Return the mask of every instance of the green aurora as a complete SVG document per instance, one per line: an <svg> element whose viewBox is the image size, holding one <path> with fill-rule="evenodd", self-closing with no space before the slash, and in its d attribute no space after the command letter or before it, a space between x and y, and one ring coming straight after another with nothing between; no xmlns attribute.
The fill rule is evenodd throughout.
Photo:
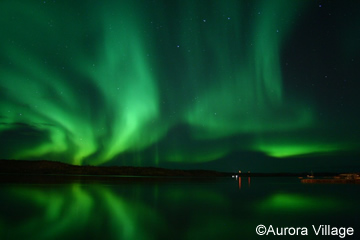
<svg viewBox="0 0 360 240"><path fill-rule="evenodd" d="M0 116L0 158L19 159L45 159L63 161L74 164L101 164L158 165L169 162L202 163L219 160L235 152L253 152L276 158L358 151L359 145L359 110L352 108L360 101L355 91L359 74L354 70L360 55L358 44L354 39L359 38L358 18L350 13L341 19L334 9L346 9L342 6L319 4L309 0L283 1L279 0L269 1L160 1L43 1L7 0L0 3ZM322 40L328 30L344 29L342 41L335 41L335 32L327 36L327 44ZM322 54L337 44L332 57ZM333 18L321 20L320 16L327 16L331 11ZM233 162L239 165L241 157ZM311 34L319 30L317 37Z"/></svg>

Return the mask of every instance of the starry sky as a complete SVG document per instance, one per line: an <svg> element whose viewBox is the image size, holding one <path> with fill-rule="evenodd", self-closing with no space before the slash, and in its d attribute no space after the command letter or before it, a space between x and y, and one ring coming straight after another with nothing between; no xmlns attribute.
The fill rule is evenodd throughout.
<svg viewBox="0 0 360 240"><path fill-rule="evenodd" d="M114 1L86 0L82 1L34 0L3 0L0 6L0 159L46 159L80 165L124 165L181 168L200 168L233 171L240 169L247 171L360 171L359 153L360 145L360 97L358 92L360 85L360 18L358 1L272 0L205 0L154 0Z"/></svg>

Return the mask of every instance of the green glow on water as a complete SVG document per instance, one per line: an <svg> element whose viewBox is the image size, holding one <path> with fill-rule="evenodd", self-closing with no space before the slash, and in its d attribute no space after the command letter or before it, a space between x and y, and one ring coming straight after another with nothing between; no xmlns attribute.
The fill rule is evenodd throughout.
<svg viewBox="0 0 360 240"><path fill-rule="evenodd" d="M166 179L132 178L111 179L101 178L91 178L90 183L81 178L82 183L71 183L55 176L43 179L54 181L61 179L59 183L42 183L35 177L36 181L25 184L9 184L2 182L0 213L0 239L127 239L138 239L142 240L174 238L181 239L212 239L235 238L240 235L248 239L253 239L255 226L259 224L259 219L265 224L274 224L285 227L287 223L293 223L299 226L309 226L309 218L315 222L326 220L335 226L356 223L359 207L357 202L356 185L318 187L319 191L309 191L313 186L304 185L299 182L286 182L282 179L254 179L250 185L239 189L237 182L232 179Z"/></svg>
<svg viewBox="0 0 360 240"><path fill-rule="evenodd" d="M156 215L155 211L149 208L137 203L133 203L124 199L119 198L111 192L105 189L101 189L101 195L104 199L104 206L110 206L109 211L111 211L110 218L110 226L111 230L115 236L119 239L147 239L151 238L147 233L147 229L152 228L158 229L163 224L161 219ZM153 227L156 223L157 227Z"/></svg>
<svg viewBox="0 0 360 240"><path fill-rule="evenodd" d="M265 212L280 211L284 211L284 212L288 211L292 212L294 211L298 212L307 211L320 211L327 210L334 208L340 204L340 203L333 199L315 197L298 194L282 193L277 193L279 194L274 194L266 200L261 204L259 206L259 210Z"/></svg>
<svg viewBox="0 0 360 240"><path fill-rule="evenodd" d="M229 237L233 237L234 233L229 231L229 229L238 229L239 227L238 223L235 222L237 221L229 221L229 219L225 217L227 216L223 216L219 215L221 216L212 217L210 216L206 219L193 219L199 223L193 225L196 225L190 229L189 229L186 240L187 239L223 239ZM241 235L244 235L245 231L241 231Z"/></svg>
<svg viewBox="0 0 360 240"><path fill-rule="evenodd" d="M170 201L171 202L184 202L182 203L191 202L192 197L193 199L194 197L197 201L202 202L213 205L220 206L225 206L229 203L229 199L228 199L223 196L218 194L211 191L208 191L204 189L188 189L188 191L184 191L179 188L176 188L169 190L166 195L166 196Z"/></svg>
<svg viewBox="0 0 360 240"><path fill-rule="evenodd" d="M22 234L30 231L34 231L34 239L48 239L63 233L70 231L74 231L78 228L84 227L88 221L91 211L94 206L93 200L87 192L82 189L78 183L70 186L64 194L64 195L59 192L50 190L45 191L38 189L16 189L16 194L28 201L30 200L37 208L43 209L43 215L41 215L36 218L29 219L26 223L20 226L14 234ZM73 225L75 221L77 225Z"/></svg>
<svg viewBox="0 0 360 240"><path fill-rule="evenodd" d="M79 236L85 232L92 233L98 237L100 232L109 239L154 239L146 233L152 230L157 231L164 225L163 220L156 213L153 209L138 202L134 203L118 195L106 187L99 185L95 185L89 186L77 184L70 184L63 186L56 186L52 189L48 188L34 187L24 188L18 187L13 189L10 193L17 201L21 200L26 205L21 208L28 207L38 212L17 221L14 225L0 224L0 228L6 226L11 238L9 239L20 239L31 234L31 239L51 239L55 237Z"/></svg>

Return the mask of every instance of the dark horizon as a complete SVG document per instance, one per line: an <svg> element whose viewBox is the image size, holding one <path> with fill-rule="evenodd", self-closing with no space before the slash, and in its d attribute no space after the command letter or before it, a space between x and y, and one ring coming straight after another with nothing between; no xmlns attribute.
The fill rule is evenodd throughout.
<svg viewBox="0 0 360 240"><path fill-rule="evenodd" d="M340 174L349 173L360 174L360 172L333 171L287 172L269 172L233 171L222 171L196 168L192 169L186 169L146 166L141 167L127 166L94 166L88 165L84 166L74 165L62 162L45 160L18 160L0 159L0 182L3 183L14 181L18 183L27 183L30 181L49 182L60 182L63 180L70 181L80 181L99 180L106 176L107 181L115 181L119 177L127 177L131 179L125 181L132 181L133 177L158 178L221 178L225 177L238 179L245 178L258 177L297 177L306 178L310 175L320 178L326 178L333 177Z"/></svg>
<svg viewBox="0 0 360 240"><path fill-rule="evenodd" d="M325 168L324 166L329 159L326 156L316 161L312 158L306 159L301 158L287 159L293 161L290 167L284 163L284 159L272 159L270 162L268 158L264 160L269 162L265 164L260 169L258 166L258 162L248 161L240 167L232 166L232 160L221 159L216 162L204 164L164 164L159 166L147 165L149 166L119 165L120 164L112 165L110 161L106 164L97 166L89 164L87 165L75 165L61 161L55 161L43 159L32 160L20 159L0 159L0 165L7 169L11 169L15 166L21 167L27 174L30 169L34 170L34 174L43 174L42 169L44 168L50 170L47 174L51 173L62 174L61 169L55 168L58 166L74 166L77 170L72 169L73 174L80 174L79 169L87 171L89 167L93 170L97 168L102 169L108 169L112 172L111 168L118 169L154 169L174 171L199 171L224 173L230 176L229 174L238 174L240 170L242 175L247 175L248 174L258 176L269 174L272 176L276 176L278 174L286 176L286 175L301 176L309 174L319 174L323 176L344 173L360 173L360 169L358 165L355 164L351 166L342 167L329 165ZM9 173L14 174L23 172L17 172L16 168L13 170L0 171L0 173ZM68 170L64 170L63 174L69 174ZM344 156L338 156L339 161ZM50 169L56 169L56 172L50 172L53 170ZM353 158L355 156L346 156L349 158ZM281 167L277 166L280 164L284 165ZM94 175L99 175L99 171ZM153 174L149 172L149 176Z"/></svg>

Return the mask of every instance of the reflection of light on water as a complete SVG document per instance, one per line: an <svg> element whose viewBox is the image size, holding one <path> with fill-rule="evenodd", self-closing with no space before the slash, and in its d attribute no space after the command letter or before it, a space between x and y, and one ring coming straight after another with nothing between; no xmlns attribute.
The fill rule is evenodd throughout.
<svg viewBox="0 0 360 240"><path fill-rule="evenodd" d="M140 182L129 180L122 182L105 182L110 185L86 184L66 184L16 185L8 186L0 191L0 239L137 239L142 240L153 239L165 239L170 236L179 239L238 239L240 234L246 239L253 239L254 229L260 218L272 224L283 226L290 222L296 222L300 227L309 224L309 217L319 220L326 214L327 222L339 226L344 223L345 218L350 227L355 222L359 207L356 201L357 196L354 192L355 188L343 188L341 197L333 188L324 188L323 192L309 195L309 188L305 188L297 182L282 185L283 179L276 181L279 185L268 184L270 179L262 178L256 178L252 189L248 189L246 182L250 182L248 177L244 175L240 178L235 179L197 180L178 180L162 179L161 183L156 181L151 183L146 179ZM292 191L298 189L298 193L288 193L290 186ZM238 191L238 185L243 189Z"/></svg>
<svg viewBox="0 0 360 240"><path fill-rule="evenodd" d="M21 187L12 188L9 192L13 199L20 202L25 209L36 209L36 212L28 216L23 216L17 209L17 204L10 206L14 208L13 211L21 220L12 225L8 223L0 221L0 228L6 229L9 239L24 239L28 236L32 236L35 239L43 239L66 238L68 235L75 236L80 233L84 233L93 236L101 234L106 239L112 238L117 239L152 239L146 233L146 228L156 232L163 227L163 222L156 211L140 202L128 200L115 193L105 186L101 185L92 185L71 184L64 186L51 188L31 187L27 188ZM107 237L104 233L112 235Z"/></svg>
<svg viewBox="0 0 360 240"><path fill-rule="evenodd" d="M234 177L238 182L238 188L241 189L242 187L242 178L241 180L242 177L237 175L233 175L233 179ZM248 177L248 187L250 187L251 183L251 179L252 178Z"/></svg>
<svg viewBox="0 0 360 240"><path fill-rule="evenodd" d="M82 187L78 184L71 185L62 192L57 189L52 190L48 189L30 188L17 188L13 189L13 192L25 200L26 205L32 204L42 210L42 214L36 216L28 219L21 225L16 227L17 231L12 231L16 236L20 234L33 233L35 239L48 239L68 231L76 231L77 228L85 226L88 221L93 205L93 200L89 194L81 188Z"/></svg>
<svg viewBox="0 0 360 240"><path fill-rule="evenodd" d="M333 199L323 198L303 195L299 194L282 193L278 193L272 195L261 203L259 206L259 210L264 211L302 211L306 210L311 211L331 209L339 205L341 203Z"/></svg>

